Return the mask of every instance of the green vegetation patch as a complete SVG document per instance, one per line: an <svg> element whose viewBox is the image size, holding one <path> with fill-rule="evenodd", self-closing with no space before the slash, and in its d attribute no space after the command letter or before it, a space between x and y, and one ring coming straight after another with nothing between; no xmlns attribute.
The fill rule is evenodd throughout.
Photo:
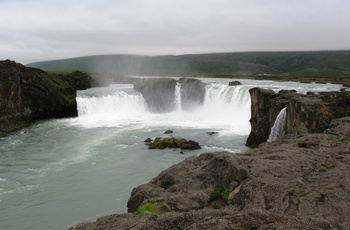
<svg viewBox="0 0 350 230"><path fill-rule="evenodd" d="M328 172L333 166L334 168L334 165L330 165L326 163L322 164L319 170L319 172Z"/></svg>
<svg viewBox="0 0 350 230"><path fill-rule="evenodd" d="M139 215L147 212L149 213L160 214L171 211L170 210L170 208L162 202L159 201L155 198L150 198L147 203L144 204L139 207L134 213L135 215Z"/></svg>
<svg viewBox="0 0 350 230"><path fill-rule="evenodd" d="M308 143L304 140L302 140L297 143L298 145L298 147L303 148L307 148L308 147Z"/></svg>
<svg viewBox="0 0 350 230"><path fill-rule="evenodd" d="M180 148L182 143L187 142L187 140L183 138L173 138L175 137L168 138L164 138L156 137L153 142L150 143L149 148L150 149L157 149L174 148Z"/></svg>
<svg viewBox="0 0 350 230"><path fill-rule="evenodd" d="M214 188L216 189L212 190L209 196L209 201L211 201L211 206L215 209L220 209L228 205L232 205L232 200L231 202L228 198L230 193L229 189L225 188Z"/></svg>
<svg viewBox="0 0 350 230"><path fill-rule="evenodd" d="M252 154L258 151L260 149L258 148L251 148L249 149L242 154L248 154L246 155Z"/></svg>

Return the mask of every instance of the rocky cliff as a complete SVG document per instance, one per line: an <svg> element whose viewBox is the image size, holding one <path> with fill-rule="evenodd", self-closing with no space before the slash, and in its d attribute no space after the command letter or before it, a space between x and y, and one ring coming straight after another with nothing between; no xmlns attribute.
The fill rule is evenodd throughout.
<svg viewBox="0 0 350 230"><path fill-rule="evenodd" d="M152 78L148 79L144 79L134 82L134 89L142 94L147 104L148 109L153 112L166 112L173 111L176 107L175 95L176 87L177 82L180 83L180 90L181 106L183 110L192 110L197 107L203 104L205 95L205 84L201 80L188 78L182 78L178 81L172 78Z"/></svg>
<svg viewBox="0 0 350 230"><path fill-rule="evenodd" d="M321 92L321 93L305 95L290 91L283 90L277 93L271 90L267 90L259 88L254 88L250 90L251 98L251 132L247 140L246 145L250 147L256 147L261 143L267 141L271 129L277 116L282 108L287 107L287 117L284 129L284 134L295 134L295 135L307 133L323 133L329 126L332 119L346 116L350 116L350 91L334 92Z"/></svg>
<svg viewBox="0 0 350 230"><path fill-rule="evenodd" d="M181 90L180 88L181 96L181 106L183 110L192 110L198 107L199 106L203 105L206 90L205 85L201 80L189 78L182 78L178 81L181 85Z"/></svg>
<svg viewBox="0 0 350 230"><path fill-rule="evenodd" d="M144 98L147 104L148 109L153 112L168 112L174 110L175 106L174 100L175 98L175 92L176 80L169 78L154 78L150 79L145 79L134 82L134 89L140 92Z"/></svg>
<svg viewBox="0 0 350 230"><path fill-rule="evenodd" d="M146 184L140 185L134 189L128 202L128 208L129 214L117 214L99 218L96 222L79 224L70 228L70 230L97 229L350 229L350 186L348 178L350 177L350 117L332 120L326 133L303 134L298 136L287 135L274 142L261 144L259 148L242 154L233 154L224 152L203 154L197 157L189 157L184 161L167 169Z"/></svg>
<svg viewBox="0 0 350 230"><path fill-rule="evenodd" d="M0 136L4 135L9 132L14 131L27 125L31 122L38 119L57 118L73 116L77 116L76 101L76 90L82 90L91 87L91 80L88 75L78 71L70 73L48 73L38 69L26 67L13 61L7 60L5 61L0 61L0 119L1 123L0 128Z"/></svg>

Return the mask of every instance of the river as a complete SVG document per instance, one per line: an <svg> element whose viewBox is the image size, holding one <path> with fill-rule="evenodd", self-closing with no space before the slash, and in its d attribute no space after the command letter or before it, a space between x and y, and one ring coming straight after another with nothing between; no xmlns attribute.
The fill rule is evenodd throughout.
<svg viewBox="0 0 350 230"><path fill-rule="evenodd" d="M146 183L163 170L191 156L205 152L224 151L235 153L247 150L244 145L250 130L250 102L249 89L253 87L269 88L277 91L281 89L294 89L301 93L339 90L342 86L330 84L311 84L287 82L240 80L244 85L228 87L229 79L211 79L207 78L203 79L207 84L204 105L192 111L181 111L179 90L176 91L177 108L172 112L159 114L148 112L146 104L141 95L133 90L133 86L126 84L115 84L108 87L94 88L78 92L77 100L79 116L75 118L38 121L30 127L0 139L0 230L56 230L67 229L70 225L86 221L92 221L101 216L113 213L125 213L127 201L133 188L142 183ZM145 138L165 137L164 131L169 129L174 131L170 136L187 138L197 141L202 146L201 150L180 152L178 149L148 150L144 142ZM208 135L211 131L219 132L215 135Z"/></svg>

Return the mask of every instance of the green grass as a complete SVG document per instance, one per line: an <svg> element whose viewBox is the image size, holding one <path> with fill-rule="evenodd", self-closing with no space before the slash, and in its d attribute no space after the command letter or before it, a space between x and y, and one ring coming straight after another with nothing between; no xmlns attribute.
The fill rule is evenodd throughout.
<svg viewBox="0 0 350 230"><path fill-rule="evenodd" d="M149 201L148 202L140 206L134 213L136 215L140 215L147 212L149 213L160 214L165 213L170 211L170 208L167 206L162 202L161 202L155 198L151 198L147 200Z"/></svg>
<svg viewBox="0 0 350 230"><path fill-rule="evenodd" d="M228 199L230 192L227 188L216 188L212 190L209 196L209 200L211 203L211 207L215 209L219 209L223 208L228 205L232 205L234 203Z"/></svg>
<svg viewBox="0 0 350 230"><path fill-rule="evenodd" d="M150 203L146 203L148 204L145 204L138 208L137 211L134 212L134 214L139 215L146 212L153 213L155 213L155 209L156 211L154 204Z"/></svg>

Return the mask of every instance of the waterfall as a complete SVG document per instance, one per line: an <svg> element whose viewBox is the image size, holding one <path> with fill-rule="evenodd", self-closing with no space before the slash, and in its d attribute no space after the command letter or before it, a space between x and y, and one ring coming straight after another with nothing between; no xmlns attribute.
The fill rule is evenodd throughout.
<svg viewBox="0 0 350 230"><path fill-rule="evenodd" d="M132 85L128 86L124 85L114 85L110 87L93 88L83 91L79 91L76 99L77 103L78 117L88 117L91 119L96 118L97 120L102 119L121 119L125 118L136 117L142 114L145 110L145 103L143 98L141 94L137 92L132 89Z"/></svg>
<svg viewBox="0 0 350 230"><path fill-rule="evenodd" d="M177 82L176 86L175 84L175 104L176 110L180 111L181 109L181 90L180 92L181 87L180 83Z"/></svg>
<svg viewBox="0 0 350 230"><path fill-rule="evenodd" d="M148 109L146 101L141 94L133 89L133 85L113 85L108 87L92 88L87 90L79 91L76 99L79 119L78 120L83 126L96 127L104 126L113 127L133 123L137 123L146 126L165 125L163 126L191 127L196 128L201 127L207 129L225 129L232 130L240 135L245 135L249 133L250 127L249 121L250 111L250 101L249 86L229 86L223 83L209 83L205 85L204 103L193 106L191 110L182 107L181 99L182 92L178 83L175 88L174 110L166 112L153 112Z"/></svg>
<svg viewBox="0 0 350 230"><path fill-rule="evenodd" d="M283 131L283 127L285 123L286 117L286 107L284 107L280 112L277 117L274 123L274 124L271 129L269 137L267 141L270 142L275 140L281 135Z"/></svg>
<svg viewBox="0 0 350 230"><path fill-rule="evenodd" d="M210 106L210 104L218 105L222 106L229 105L235 108L236 109L241 109L246 108L250 109L250 100L249 87L241 85L235 86L229 86L224 84L218 83L213 83L209 85L207 85L206 90L205 100L204 104L208 106Z"/></svg>

